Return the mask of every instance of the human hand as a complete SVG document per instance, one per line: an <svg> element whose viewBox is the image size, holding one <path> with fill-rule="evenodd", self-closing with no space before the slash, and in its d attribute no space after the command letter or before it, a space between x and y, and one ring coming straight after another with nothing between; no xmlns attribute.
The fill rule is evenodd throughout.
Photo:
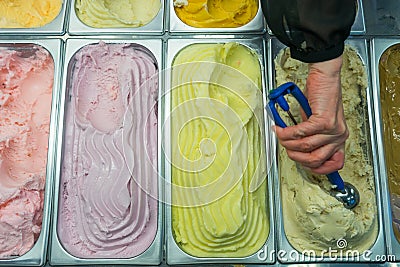
<svg viewBox="0 0 400 267"><path fill-rule="evenodd" d="M306 89L304 93L307 97L312 111L312 115L308 120L303 114L303 122L297 125L284 128L276 126L275 130L281 145L285 147L289 158L301 164L315 173L320 174L328 174L343 168L345 154L344 152L345 142L349 135L344 115L341 90L340 73L342 62L342 56L325 62L313 63L309 63L309 72L306 84Z"/></svg>

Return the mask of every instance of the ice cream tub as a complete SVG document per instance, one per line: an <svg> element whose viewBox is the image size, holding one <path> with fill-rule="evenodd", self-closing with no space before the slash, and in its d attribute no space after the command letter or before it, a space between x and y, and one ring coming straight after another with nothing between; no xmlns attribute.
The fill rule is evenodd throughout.
<svg viewBox="0 0 400 267"><path fill-rule="evenodd" d="M371 43L371 55L373 63L372 67L373 95L377 136L377 141L380 172L382 187L383 214L385 222L386 241L388 249L388 261L399 261L400 257L399 210L399 202L398 187L399 180L398 176L399 164L399 159L397 149L399 141L395 138L399 128L396 124L399 113L398 94L396 90L398 90L398 56L400 44L400 39L396 38L374 38Z"/></svg>
<svg viewBox="0 0 400 267"><path fill-rule="evenodd" d="M50 217L52 190L54 175L55 144L56 140L59 93L59 81L56 73L60 73L61 57L61 41L54 39L32 41L6 40L0 40L0 79L1 83L0 94L0 163L1 189L0 212L1 216L0 231L1 244L0 249L0 266L41 266L46 262Z"/></svg>
<svg viewBox="0 0 400 267"><path fill-rule="evenodd" d="M19 35L24 34L33 35L37 34L48 35L56 35L63 34L65 30L65 23L67 6L69 1L57 0L51 0L39 1L31 0L27 1L23 0L13 1L8 0L0 2L0 36L5 35Z"/></svg>
<svg viewBox="0 0 400 267"><path fill-rule="evenodd" d="M200 3L193 1L172 0L168 2L169 28L170 34L191 33L203 33L207 34L220 33L264 33L266 30L266 25L264 17L262 13L260 1L255 0L244 0L240 2L225 4L221 1L205 0L200 8Z"/></svg>
<svg viewBox="0 0 400 267"><path fill-rule="evenodd" d="M159 72L162 68L162 40L135 40L115 39L102 41L97 39L68 39L66 43L62 95L57 151L58 155L55 171L55 192L49 264L54 265L90 265L94 264L115 265L158 265L162 262L163 230L162 219L164 215L162 202L163 196L160 179L161 175L158 114L159 96L161 81Z"/></svg>
<svg viewBox="0 0 400 267"><path fill-rule="evenodd" d="M68 30L70 35L91 35L114 34L162 34L164 31L164 7L165 5L164 0L138 1L134 0L124 1L104 1L72 0L69 9L69 26Z"/></svg>
<svg viewBox="0 0 400 267"><path fill-rule="evenodd" d="M203 38L193 37L182 39L169 39L167 43L165 71L165 89L163 93L164 115L162 134L165 171L164 183L166 200L165 236L166 240L166 262L171 265L180 264L204 264L233 263L242 264L275 262L273 251L275 245L274 228L274 206L272 200L272 183L269 171L273 154L270 150L269 121L264 109L265 102L264 45L262 38L258 37L251 38L239 37L232 39L216 39L209 36Z"/></svg>
<svg viewBox="0 0 400 267"><path fill-rule="evenodd" d="M365 34L366 30L365 24L363 7L362 0L358 0L357 2L358 6L356 16L353 25L352 25L350 34L353 35L361 35ZM268 32L270 35L274 35L269 27L266 28L268 28Z"/></svg>
<svg viewBox="0 0 400 267"><path fill-rule="evenodd" d="M360 203L353 209L347 209L337 199L330 195L331 185L325 175L312 175L290 159L283 147L278 147L275 183L277 217L278 249L284 251L277 260L284 262L379 262L385 255L384 229L380 187L381 183L379 173L378 160L376 156L375 128L372 105L372 94L369 77L367 43L365 39L347 39L343 58L343 65L341 75L344 109L350 137L346 142L345 153L345 165L339 172L345 182L352 184L360 193ZM274 88L284 82L291 81L297 84L299 88L304 89L308 69L307 65L291 58L290 54L278 40L274 38L270 40L269 62L270 88ZM301 121L299 108L293 98L288 98L289 104L297 121ZM281 116L286 119L285 112L280 112Z"/></svg>

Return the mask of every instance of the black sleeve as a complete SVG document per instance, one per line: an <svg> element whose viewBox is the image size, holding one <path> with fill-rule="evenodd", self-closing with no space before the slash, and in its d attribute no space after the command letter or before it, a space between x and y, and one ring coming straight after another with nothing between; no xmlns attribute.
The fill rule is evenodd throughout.
<svg viewBox="0 0 400 267"><path fill-rule="evenodd" d="M354 22L357 8L357 0L262 0L262 9L267 21L268 25L271 30L281 42L290 47L292 57L307 63L319 62L329 60L340 56L343 52L345 39L349 36L351 27Z"/></svg>

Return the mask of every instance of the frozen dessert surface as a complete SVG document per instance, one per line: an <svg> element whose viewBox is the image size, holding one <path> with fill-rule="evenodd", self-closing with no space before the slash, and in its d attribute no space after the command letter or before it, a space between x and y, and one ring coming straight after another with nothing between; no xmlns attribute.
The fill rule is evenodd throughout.
<svg viewBox="0 0 400 267"><path fill-rule="evenodd" d="M144 1L134 0L77 0L75 3L75 10L78 17L82 22L91 27L98 28L107 28L130 27L139 27L147 24L152 21L159 11L161 6L161 0L148 0Z"/></svg>
<svg viewBox="0 0 400 267"><path fill-rule="evenodd" d="M385 156L387 173L391 198L393 221L393 226L397 237L400 242L400 160L399 156L400 146L400 74L400 45L395 45L386 50L382 56L379 63L380 92L381 110Z"/></svg>
<svg viewBox="0 0 400 267"><path fill-rule="evenodd" d="M67 107L64 138L58 225L58 234L61 242L67 251L76 257L89 258L129 258L139 255L151 245L157 232L158 211L157 194L157 118L155 108L158 89L158 71L157 64L151 52L142 46L130 44L107 44L102 42L83 47L76 53L70 63L72 68L69 78L69 92L70 100L66 103Z"/></svg>
<svg viewBox="0 0 400 267"><path fill-rule="evenodd" d="M175 7L181 7L187 5L188 5L188 0L174 0L173 2Z"/></svg>
<svg viewBox="0 0 400 267"><path fill-rule="evenodd" d="M234 28L242 26L250 22L255 16L258 10L258 0L175 0L174 5L175 11L180 20L182 20L187 25L198 28Z"/></svg>
<svg viewBox="0 0 400 267"><path fill-rule="evenodd" d="M33 0L0 0L0 28L31 28L43 26L49 23L55 19L60 12L61 8L62 2L61 0L39 0L41 1Z"/></svg>
<svg viewBox="0 0 400 267"><path fill-rule="evenodd" d="M347 250L358 250L362 253L373 245L377 236L377 212L373 168L370 161L369 146L369 137L366 133L368 118L365 112L367 80L365 67L357 53L351 46L346 46L343 56L343 65L341 75L341 79L345 117L350 133L349 139L346 143L345 152L346 156L344 168L339 171L343 179L356 187L360 194L360 204L352 210L347 209L337 200L328 193L331 186L326 176L314 175L304 169L289 158L284 148L280 147L279 154L279 169L281 185L281 196L285 234L293 247L299 251L312 250L318 253L329 248L339 249L336 242L340 239L345 239L347 243ZM295 82L300 88L304 89L308 71L308 65L291 58L289 50L284 48L275 59L276 79L277 85L290 81ZM293 98L289 98L292 114L297 114L297 121L301 121L299 107ZM284 118L286 112L280 112Z"/></svg>
<svg viewBox="0 0 400 267"><path fill-rule="evenodd" d="M0 257L4 258L22 255L31 249L41 232L47 157L49 128L54 74L54 62L49 52L40 46L32 45L21 47L0 47Z"/></svg>
<svg viewBox="0 0 400 267"><path fill-rule="evenodd" d="M172 181L172 215L173 235L178 246L187 253L196 257L241 257L250 256L262 247L268 237L269 227L267 200L265 144L263 126L263 110L261 84L261 71L258 57L254 51L237 43L211 44L192 44L182 49L175 57L172 70L171 115Z"/></svg>

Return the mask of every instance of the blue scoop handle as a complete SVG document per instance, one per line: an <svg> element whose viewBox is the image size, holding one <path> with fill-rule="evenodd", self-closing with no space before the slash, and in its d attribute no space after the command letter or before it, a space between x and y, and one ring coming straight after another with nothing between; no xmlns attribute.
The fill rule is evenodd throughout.
<svg viewBox="0 0 400 267"><path fill-rule="evenodd" d="M275 123L282 128L286 128L287 126L280 116L277 110L275 105L278 104L285 112L289 111L290 107L285 98L284 95L289 94L293 95L300 105L308 118L312 115L312 111L307 99L297 85L292 82L288 82L270 91L268 96L269 100L270 100L268 104L274 119ZM337 171L326 175L328 178L331 184L336 185L336 190L340 191L344 190L344 184L343 180Z"/></svg>

